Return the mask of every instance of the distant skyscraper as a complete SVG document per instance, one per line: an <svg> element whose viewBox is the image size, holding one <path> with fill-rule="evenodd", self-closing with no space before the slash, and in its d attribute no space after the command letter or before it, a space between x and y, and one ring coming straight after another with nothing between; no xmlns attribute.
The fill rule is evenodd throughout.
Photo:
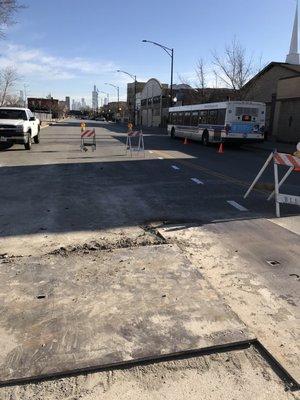
<svg viewBox="0 0 300 400"><path fill-rule="evenodd" d="M94 88L92 92L92 107L94 111L98 110L98 91L96 87L96 85L94 85Z"/></svg>
<svg viewBox="0 0 300 400"><path fill-rule="evenodd" d="M69 111L70 109L70 97L68 96L66 96L65 99L66 106Z"/></svg>
<svg viewBox="0 0 300 400"><path fill-rule="evenodd" d="M86 103L84 98L81 98L81 106L82 108L86 108Z"/></svg>

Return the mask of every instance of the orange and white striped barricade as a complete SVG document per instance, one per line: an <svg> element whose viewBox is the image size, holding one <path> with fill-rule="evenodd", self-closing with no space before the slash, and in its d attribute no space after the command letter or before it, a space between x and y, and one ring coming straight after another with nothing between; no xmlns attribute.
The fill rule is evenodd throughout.
<svg viewBox="0 0 300 400"><path fill-rule="evenodd" d="M145 156L144 139L142 130L138 130L140 131L130 131L127 133L126 146L125 144L126 150L126 155L129 151L132 158L133 152L143 152L144 158Z"/></svg>
<svg viewBox="0 0 300 400"><path fill-rule="evenodd" d="M89 149L86 147L91 146L93 152L94 151L96 150L96 136L95 129L88 129L90 130L86 130L81 133L81 143L80 147L81 151L86 151Z"/></svg>
<svg viewBox="0 0 300 400"><path fill-rule="evenodd" d="M263 166L247 191L244 196L245 199L252 190L259 179L269 164L273 159L274 175L274 191L269 195L268 200L272 199L275 195L276 216L280 218L280 204L283 203L289 204L296 205L300 206L300 196L279 193L279 189L288 177L292 172L300 172L300 159L298 156L284 153L280 153L275 150L275 151L271 153ZM279 182L278 175L278 166L284 166L289 168Z"/></svg>
<svg viewBox="0 0 300 400"><path fill-rule="evenodd" d="M81 122L80 125L81 133L85 131L86 129L86 124L83 122Z"/></svg>

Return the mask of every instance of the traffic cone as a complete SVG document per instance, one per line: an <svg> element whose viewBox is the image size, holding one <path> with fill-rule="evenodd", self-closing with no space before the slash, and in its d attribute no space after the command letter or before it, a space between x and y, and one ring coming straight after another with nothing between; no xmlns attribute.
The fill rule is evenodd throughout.
<svg viewBox="0 0 300 400"><path fill-rule="evenodd" d="M186 137L184 140L184 144L183 142L184 145L188 144L188 141Z"/></svg>
<svg viewBox="0 0 300 400"><path fill-rule="evenodd" d="M218 151L219 154L223 154L224 152L223 144L221 141Z"/></svg>

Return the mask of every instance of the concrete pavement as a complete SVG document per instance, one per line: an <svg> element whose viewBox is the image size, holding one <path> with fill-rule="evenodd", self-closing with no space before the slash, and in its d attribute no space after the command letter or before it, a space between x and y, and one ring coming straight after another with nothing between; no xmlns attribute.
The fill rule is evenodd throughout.
<svg viewBox="0 0 300 400"><path fill-rule="evenodd" d="M271 277L266 276L265 254L258 258L250 280L257 280L268 292L263 290L258 298L262 303L260 318L248 317L252 312L251 306L239 307L245 300L243 290L237 291L238 295L226 295L226 286L209 271L225 268L217 254L230 250L231 244L247 251L241 252L240 266L253 265L253 255L259 247L251 245L257 228L249 235L249 226L259 226L259 239L270 236L268 247L275 251L277 247L283 253L294 252L288 268L293 269L300 251L294 243L296 236L290 242L289 235L297 235L288 231L290 224L285 224L285 229L266 220L275 216L274 203L266 201L267 194L263 189L269 185L262 186L244 201L243 194L266 159L265 154L248 149L225 148L225 154L218 154L215 147L206 148L196 143L185 145L179 140L172 140L165 135L149 134L145 136L146 152L145 157L125 155L125 139L124 128L110 123L87 122L87 126L95 126L97 137L97 151L82 153L79 148L80 142L79 122L70 120L42 130L40 145L33 145L31 152L25 151L21 145L0 153L1 200L0 223L0 254L5 254L2 260L12 262L17 255L29 260L29 256L42 257L54 251L67 252L79 247L89 252L91 243L96 243L98 250L107 248L107 242L120 246L120 231L127 239L126 246L139 245L136 238L145 232L152 232L152 226L174 226L171 231L177 232L175 239L184 253L189 257L189 243L178 233L188 231L192 225L197 229L205 228L205 237L201 236L197 245L193 242L193 252L201 251L204 259L193 259L192 264L198 269L200 261L209 266L203 274L245 324L253 328L253 322L259 324L258 332L264 332L263 321L268 312L269 292L275 297L273 314L269 322L274 325L278 317L274 311L277 306L287 309L292 318L289 323L296 323L295 314L292 303L298 304L298 300L292 291L293 283L286 292L276 293ZM288 193L299 193L299 178L294 174L284 187ZM294 206L282 205L282 215L291 218L300 210ZM214 254L214 242L217 236L211 236L210 227L218 230L218 242L225 244ZM278 354L281 362L285 362L284 355L296 349L285 345ZM296 355L286 367L298 379L298 373L294 367L298 359ZM272 168L263 177L264 184L272 184ZM276 350L280 340L280 335L272 351ZM229 286L234 283L222 277ZM207 262L215 259L215 266ZM166 240L172 240L168 232ZM277 280L286 280L284 275ZM296 328L292 327L295 336Z"/></svg>

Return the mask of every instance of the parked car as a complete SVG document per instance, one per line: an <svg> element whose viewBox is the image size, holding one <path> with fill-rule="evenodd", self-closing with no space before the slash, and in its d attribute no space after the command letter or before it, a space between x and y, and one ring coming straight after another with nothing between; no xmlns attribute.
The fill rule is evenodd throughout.
<svg viewBox="0 0 300 400"><path fill-rule="evenodd" d="M13 144L16 143L23 144L26 150L31 150L32 139L35 143L39 143L40 139L39 132L40 134L40 121L33 114L30 110L26 108L8 107L0 107L0 143L9 143Z"/></svg>

